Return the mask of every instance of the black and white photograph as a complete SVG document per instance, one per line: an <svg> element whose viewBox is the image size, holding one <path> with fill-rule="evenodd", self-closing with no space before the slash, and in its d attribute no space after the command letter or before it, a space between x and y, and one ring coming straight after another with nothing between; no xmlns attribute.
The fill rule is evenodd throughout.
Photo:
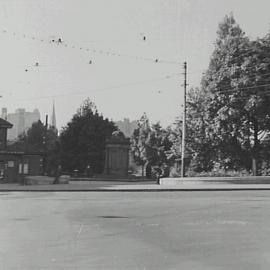
<svg viewBox="0 0 270 270"><path fill-rule="evenodd" d="M0 270L244 270L270 270L270 0L4 0L0 1Z"/></svg>

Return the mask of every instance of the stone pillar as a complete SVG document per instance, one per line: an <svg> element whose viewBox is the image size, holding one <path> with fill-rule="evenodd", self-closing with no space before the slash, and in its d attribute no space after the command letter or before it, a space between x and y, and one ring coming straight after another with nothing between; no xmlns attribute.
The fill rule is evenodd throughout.
<svg viewBox="0 0 270 270"><path fill-rule="evenodd" d="M104 173L108 175L121 176L127 176L128 174L129 158L129 146L130 144L129 139L125 138L124 134L119 131L117 131L113 133L111 138L106 142L106 151L105 166Z"/></svg>

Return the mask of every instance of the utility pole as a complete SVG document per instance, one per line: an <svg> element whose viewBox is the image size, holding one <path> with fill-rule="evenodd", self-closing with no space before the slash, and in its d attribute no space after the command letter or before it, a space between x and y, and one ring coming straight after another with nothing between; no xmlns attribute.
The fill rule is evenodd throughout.
<svg viewBox="0 0 270 270"><path fill-rule="evenodd" d="M182 137L181 154L181 176L182 178L185 177L185 146L186 128L186 98L187 80L187 64L188 63L184 62L184 93L183 110L182 128Z"/></svg>

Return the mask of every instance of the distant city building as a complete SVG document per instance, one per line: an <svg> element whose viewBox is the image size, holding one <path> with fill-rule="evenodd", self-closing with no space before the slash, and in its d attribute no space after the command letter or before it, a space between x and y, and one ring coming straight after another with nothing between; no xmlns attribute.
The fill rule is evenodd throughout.
<svg viewBox="0 0 270 270"><path fill-rule="evenodd" d="M38 109L36 109L32 112L27 112L24 108L20 108L15 111L15 113L7 113L7 108L2 108L2 113L1 117L9 122L13 125L13 128L8 130L7 137L8 140L10 141L14 140L21 134L31 127L33 123L38 121L39 119L40 121L40 113Z"/></svg>
<svg viewBox="0 0 270 270"><path fill-rule="evenodd" d="M126 137L131 137L131 134L132 136L134 130L138 127L138 121L131 121L127 118L123 118L125 119L122 121L118 121L117 120L116 125L120 131L122 131Z"/></svg>

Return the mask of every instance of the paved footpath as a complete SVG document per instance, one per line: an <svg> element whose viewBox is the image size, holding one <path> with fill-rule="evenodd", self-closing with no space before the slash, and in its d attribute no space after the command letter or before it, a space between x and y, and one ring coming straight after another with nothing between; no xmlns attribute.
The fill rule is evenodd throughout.
<svg viewBox="0 0 270 270"><path fill-rule="evenodd" d="M127 191L131 192L140 191L140 192L147 191L203 191L245 190L270 190L270 184L250 184L214 183L185 183L174 185L158 185L155 181L141 182L131 182L109 181L70 181L70 184L52 185L25 185L25 186L18 184L0 184L0 191Z"/></svg>

